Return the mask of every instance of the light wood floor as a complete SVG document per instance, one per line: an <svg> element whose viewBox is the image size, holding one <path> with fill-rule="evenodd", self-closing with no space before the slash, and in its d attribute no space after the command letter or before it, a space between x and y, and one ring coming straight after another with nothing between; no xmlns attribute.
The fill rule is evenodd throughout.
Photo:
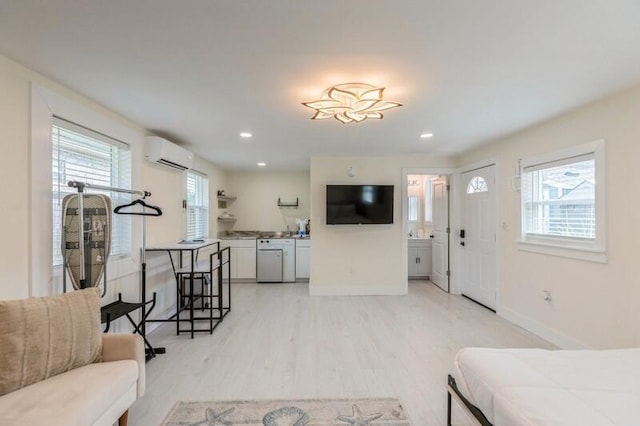
<svg viewBox="0 0 640 426"><path fill-rule="evenodd" d="M154 346L166 346L167 354L158 356L147 364L147 391L130 411L130 425L158 425L177 400L278 399L392 397L399 398L415 426L446 424L446 378L456 351L465 346L508 347L552 347L549 343L500 318L491 312L462 297L448 295L431 283L419 281L409 284L409 296L325 297L309 297L307 284L234 284L232 311L212 335L202 333L192 340L185 334L176 337L174 325L164 325L149 336ZM454 410L455 424L467 424L461 411Z"/></svg>

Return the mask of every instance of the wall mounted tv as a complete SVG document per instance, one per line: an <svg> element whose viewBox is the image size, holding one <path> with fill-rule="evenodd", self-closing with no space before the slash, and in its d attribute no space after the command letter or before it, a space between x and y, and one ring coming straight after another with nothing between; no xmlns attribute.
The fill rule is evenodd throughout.
<svg viewBox="0 0 640 426"><path fill-rule="evenodd" d="M362 224L393 224L394 185L326 185L326 224L331 225Z"/></svg>

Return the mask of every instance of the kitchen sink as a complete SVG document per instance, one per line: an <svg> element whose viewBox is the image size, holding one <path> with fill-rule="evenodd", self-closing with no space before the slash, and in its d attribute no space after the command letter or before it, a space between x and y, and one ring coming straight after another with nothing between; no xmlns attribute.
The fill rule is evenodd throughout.
<svg viewBox="0 0 640 426"><path fill-rule="evenodd" d="M255 239L260 238L261 234L257 231L223 231L225 232L219 233L218 238L223 239Z"/></svg>
<svg viewBox="0 0 640 426"><path fill-rule="evenodd" d="M291 232L283 231L279 231L275 232L262 232L259 234L261 239L262 238L290 238L293 236Z"/></svg>

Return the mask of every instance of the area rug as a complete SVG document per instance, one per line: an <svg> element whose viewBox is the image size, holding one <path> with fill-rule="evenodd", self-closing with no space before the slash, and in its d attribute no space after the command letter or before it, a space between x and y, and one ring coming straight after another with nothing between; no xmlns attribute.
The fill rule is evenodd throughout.
<svg viewBox="0 0 640 426"><path fill-rule="evenodd" d="M233 425L254 426L344 426L348 425L361 426L411 426L398 399L386 398L378 399L318 399L296 400L251 400L229 401L179 401L173 408L163 423L163 426L187 425L192 426L229 426Z"/></svg>

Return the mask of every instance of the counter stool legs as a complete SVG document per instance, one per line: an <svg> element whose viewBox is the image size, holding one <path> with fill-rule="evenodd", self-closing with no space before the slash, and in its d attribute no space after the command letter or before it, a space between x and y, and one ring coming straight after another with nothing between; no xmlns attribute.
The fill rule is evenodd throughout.
<svg viewBox="0 0 640 426"><path fill-rule="evenodd" d="M176 300L177 312L174 316L176 324L176 334L189 333L193 339L196 333L208 331L211 335L214 329L221 323L223 319L231 310L231 264L229 248L220 249L218 244L218 250L211 254L208 269L200 267L196 268L195 258L191 259L191 268L187 271L176 271ZM189 328L181 328L180 323L189 323ZM226 264L228 276L225 283L224 270ZM200 280L200 287L196 294L197 287L194 282ZM196 309L196 304L199 299L201 303L200 309ZM226 261L224 254L227 250ZM196 312L201 312L199 316ZM197 323L201 327L196 327ZM218 280L215 284L214 279Z"/></svg>

